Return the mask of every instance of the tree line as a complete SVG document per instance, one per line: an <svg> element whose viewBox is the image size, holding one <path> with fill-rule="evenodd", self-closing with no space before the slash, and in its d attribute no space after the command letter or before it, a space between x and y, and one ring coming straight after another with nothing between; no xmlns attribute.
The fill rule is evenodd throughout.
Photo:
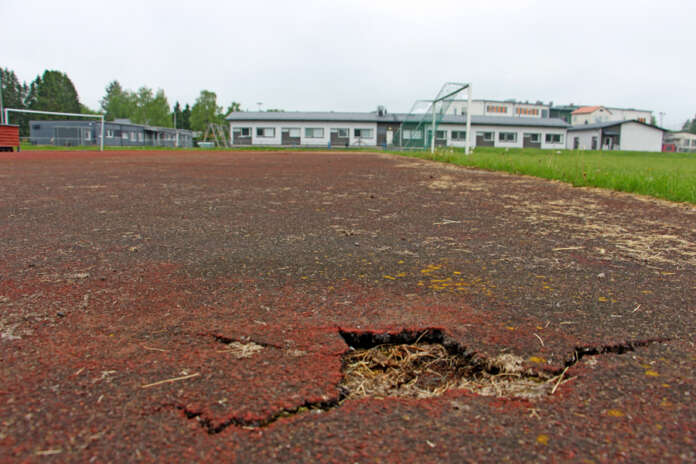
<svg viewBox="0 0 696 464"><path fill-rule="evenodd" d="M143 86L136 90L124 89L118 81L114 80L106 86L104 96L100 101L100 111L95 111L80 102L77 90L67 74L56 70L46 70L29 84L20 81L14 71L7 68L0 68L0 74L3 106L9 108L84 114L104 113L106 120L128 119L134 123L199 131L205 131L210 123L224 124L224 118L228 113L242 110L239 102L231 102L225 111L218 105L216 92L203 89L192 106L186 103L183 108L177 100L172 108L162 88L155 91L147 86ZM28 122L33 115L20 113L12 113L11 123L20 125L20 135L29 136ZM61 119L61 116L42 116L42 119Z"/></svg>

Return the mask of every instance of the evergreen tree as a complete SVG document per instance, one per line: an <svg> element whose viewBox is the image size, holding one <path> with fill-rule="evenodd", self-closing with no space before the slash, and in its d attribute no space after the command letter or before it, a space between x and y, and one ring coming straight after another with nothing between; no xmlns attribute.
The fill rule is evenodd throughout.
<svg viewBox="0 0 696 464"><path fill-rule="evenodd" d="M72 82L66 74L59 71L51 70L46 70L42 76L37 76L35 80L31 83L28 96L28 107L33 110L63 112L72 113L81 113L81 106L77 92Z"/></svg>
<svg viewBox="0 0 696 464"><path fill-rule="evenodd" d="M174 107L172 114L172 117L175 124L174 125L176 129L178 129L182 128L183 120L182 110L178 101L176 101Z"/></svg>
<svg viewBox="0 0 696 464"><path fill-rule="evenodd" d="M190 124L191 110L189 104L186 104L183 111L182 112L182 123L181 127L182 129L191 130L191 122Z"/></svg>
<svg viewBox="0 0 696 464"><path fill-rule="evenodd" d="M0 78L2 82L2 86L1 90L2 94L3 108L26 109L26 100L29 89L28 84L20 82L14 71L7 68L0 68ZM29 115L21 113L11 113L9 116L11 124L15 124L20 126L20 134L23 136L29 136L28 127Z"/></svg>
<svg viewBox="0 0 696 464"><path fill-rule="evenodd" d="M105 113L105 119L111 121L115 119L127 118L131 118L135 110L135 97L133 93L123 89L118 81L114 80L107 85L106 90L106 94L100 102L102 111Z"/></svg>

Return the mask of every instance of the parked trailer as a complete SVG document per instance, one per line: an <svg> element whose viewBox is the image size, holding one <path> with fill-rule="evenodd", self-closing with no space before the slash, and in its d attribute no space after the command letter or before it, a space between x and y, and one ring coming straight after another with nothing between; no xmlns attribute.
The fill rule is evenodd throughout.
<svg viewBox="0 0 696 464"><path fill-rule="evenodd" d="M0 151L14 151L15 147L17 152L20 150L19 126L15 125L10 125L0 124Z"/></svg>

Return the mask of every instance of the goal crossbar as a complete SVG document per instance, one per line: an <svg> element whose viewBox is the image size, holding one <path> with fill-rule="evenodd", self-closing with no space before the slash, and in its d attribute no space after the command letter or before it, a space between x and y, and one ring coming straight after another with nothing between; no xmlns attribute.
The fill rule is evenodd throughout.
<svg viewBox="0 0 696 464"><path fill-rule="evenodd" d="M21 113L38 114L61 116L72 116L90 118L95 118L100 119L100 133L101 131L100 140L100 151L103 151L104 143L104 115L102 114L95 115L89 114L55 112L32 110L8 108L4 108L4 118L5 124L9 124L9 112Z"/></svg>

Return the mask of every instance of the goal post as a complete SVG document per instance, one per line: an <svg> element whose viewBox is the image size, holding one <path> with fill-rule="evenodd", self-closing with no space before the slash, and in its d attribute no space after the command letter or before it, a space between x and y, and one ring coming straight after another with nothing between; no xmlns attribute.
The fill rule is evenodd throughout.
<svg viewBox="0 0 696 464"><path fill-rule="evenodd" d="M472 88L470 83L447 82L441 88L437 95L431 100L417 100L401 124L395 138L402 149L414 149L434 151L438 141L447 140L438 138L440 131L437 130L442 121L448 113L451 106L459 94L466 90L467 94L468 108L471 108L472 94ZM470 154L471 148L471 112L467 109L466 116L465 154Z"/></svg>
<svg viewBox="0 0 696 464"><path fill-rule="evenodd" d="M100 120L99 150L103 152L104 146L104 114L99 114L95 115L91 114L69 113L32 110L8 108L4 108L4 120L6 124L9 124L9 112L19 113L36 114L52 116L63 116L87 118L95 118Z"/></svg>

